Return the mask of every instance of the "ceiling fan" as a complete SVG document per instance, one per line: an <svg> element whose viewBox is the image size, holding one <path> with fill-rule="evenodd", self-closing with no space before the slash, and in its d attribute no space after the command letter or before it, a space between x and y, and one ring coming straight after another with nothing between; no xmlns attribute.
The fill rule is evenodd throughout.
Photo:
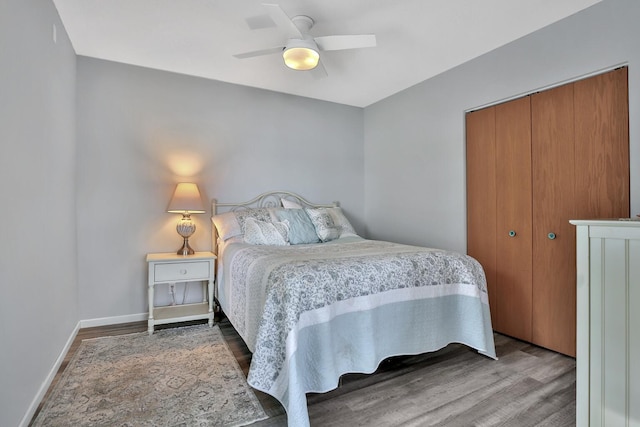
<svg viewBox="0 0 640 427"><path fill-rule="evenodd" d="M376 36L371 34L359 35L333 35L314 37L308 33L314 24L313 18L303 15L298 15L291 18L276 4L262 4L267 8L269 15L279 29L286 35L287 39L284 45L270 48L232 55L239 59L243 59L278 53L282 53L285 65L295 70L312 71L315 78L322 78L328 75L320 59L320 52L325 51L372 47L376 47Z"/></svg>

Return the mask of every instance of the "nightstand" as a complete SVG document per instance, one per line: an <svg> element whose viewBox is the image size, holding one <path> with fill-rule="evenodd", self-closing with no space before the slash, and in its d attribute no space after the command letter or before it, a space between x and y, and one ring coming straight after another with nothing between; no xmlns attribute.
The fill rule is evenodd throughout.
<svg viewBox="0 0 640 427"><path fill-rule="evenodd" d="M196 252L195 254L186 256L173 253L152 253L147 255L146 260L148 264L148 299L149 307L148 330L149 335L153 334L155 325L203 319L209 319L209 326L213 326L214 318L213 302L214 278L214 264L217 257L211 252ZM184 304L155 307L154 298L154 289L157 284L167 284L171 285L184 282L187 287L189 282L201 282L203 289L203 301L198 303Z"/></svg>

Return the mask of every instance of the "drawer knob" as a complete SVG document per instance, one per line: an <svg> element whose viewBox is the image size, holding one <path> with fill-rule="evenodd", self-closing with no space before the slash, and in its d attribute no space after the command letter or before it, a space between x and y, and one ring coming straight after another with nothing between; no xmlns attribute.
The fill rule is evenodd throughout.
<svg viewBox="0 0 640 427"><path fill-rule="evenodd" d="M516 236L516 232L514 230L510 230L508 234L509 234L510 237L514 237Z"/></svg>
<svg viewBox="0 0 640 427"><path fill-rule="evenodd" d="M548 237L550 240L554 240L556 237L555 233L551 232L549 234L548 232Z"/></svg>
<svg viewBox="0 0 640 427"><path fill-rule="evenodd" d="M181 269L180 272L180 274L184 275L187 274L187 270L185 269Z"/></svg>

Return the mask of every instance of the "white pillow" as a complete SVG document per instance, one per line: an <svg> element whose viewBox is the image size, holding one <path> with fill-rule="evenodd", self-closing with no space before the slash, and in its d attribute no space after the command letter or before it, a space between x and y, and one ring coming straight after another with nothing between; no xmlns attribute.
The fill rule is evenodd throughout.
<svg viewBox="0 0 640 427"><path fill-rule="evenodd" d="M327 208L327 210L331 216L333 220L335 226L339 229L340 233L340 237L357 236L355 230L344 214L340 207L334 207L332 208Z"/></svg>
<svg viewBox="0 0 640 427"><path fill-rule="evenodd" d="M218 232L219 237L224 241L228 240L229 238L242 235L242 230L234 212L224 212L226 213L219 214L212 217L212 220Z"/></svg>
<svg viewBox="0 0 640 427"><path fill-rule="evenodd" d="M250 208L236 211L227 212L213 216L212 220L218 232L219 237L224 241L228 240L230 238L238 236L242 237L244 230L246 218L250 217L259 220L268 222L273 220L269 209L265 208Z"/></svg>
<svg viewBox="0 0 640 427"><path fill-rule="evenodd" d="M327 242L336 239L340 236L340 230L336 227L332 218L327 209L323 208L312 209L308 208L305 209L315 228L316 233L322 242Z"/></svg>
<svg viewBox="0 0 640 427"><path fill-rule="evenodd" d="M281 198L281 202L283 207L287 209L302 209L303 207L298 203L294 201L283 198Z"/></svg>
<svg viewBox="0 0 640 427"><path fill-rule="evenodd" d="M257 245L289 245L288 237L289 227L288 221L285 221L273 223L257 220L251 217L247 217L244 222L245 230L244 235L244 239L246 243Z"/></svg>

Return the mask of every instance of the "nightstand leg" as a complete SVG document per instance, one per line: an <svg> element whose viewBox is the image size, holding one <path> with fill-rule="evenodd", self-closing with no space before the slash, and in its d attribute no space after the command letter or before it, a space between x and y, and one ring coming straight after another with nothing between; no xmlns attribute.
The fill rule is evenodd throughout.
<svg viewBox="0 0 640 427"><path fill-rule="evenodd" d="M208 299L209 307L208 311L209 315L209 326L212 327L214 323L214 319L213 300L214 302L213 293L213 289L214 289L212 280L208 280Z"/></svg>
<svg viewBox="0 0 640 427"><path fill-rule="evenodd" d="M148 287L148 299L149 306L148 329L148 335L152 335L154 331L154 319L153 315L154 303L154 286L151 282Z"/></svg>

